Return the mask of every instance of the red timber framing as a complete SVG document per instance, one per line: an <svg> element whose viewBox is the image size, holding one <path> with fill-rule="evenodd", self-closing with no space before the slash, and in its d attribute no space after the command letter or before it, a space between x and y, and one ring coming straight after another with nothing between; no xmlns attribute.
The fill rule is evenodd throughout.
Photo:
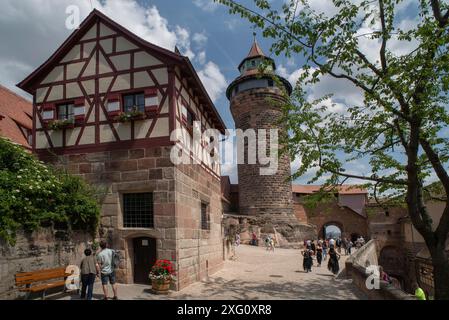
<svg viewBox="0 0 449 320"><path fill-rule="evenodd" d="M17 86L33 95L33 152L40 153L46 153L45 149L36 149L37 133L44 134L48 141L48 146L51 152L58 154L70 154L80 152L98 151L143 146L143 147L174 144L170 141L169 134L176 128L177 114L177 100L180 94L175 86L176 77L184 87L183 80L187 80L187 85L199 99L198 108L205 117L210 127L217 128L223 133L226 127L214 106L188 58L151 44L133 34L95 9L48 60L29 76L21 82ZM147 116L152 120L144 139L136 139L135 122L131 121L129 139L121 139L115 125L119 120L108 115L107 102L112 93L116 95L146 91L143 87L136 88L134 76L138 72L146 72L153 83L150 88L158 90L159 104L157 111ZM84 121L75 122L75 128L80 128L73 145L66 145L67 128L62 130L62 147L55 147L50 136L50 131L44 124L41 113L43 106L50 102L55 106L63 103L79 101L82 97L85 101ZM135 54L143 51L154 57L162 63L144 67L136 67ZM168 118L169 132L168 137L151 138L157 119ZM111 59L115 56L130 54L130 67L118 71ZM112 90L120 75L130 74L130 89L122 90ZM55 67L62 67L63 71L62 79L44 84L40 84ZM109 127L115 140L111 142L101 142L100 127L105 125ZM76 78L69 79L68 72L68 65L77 63L85 63ZM68 84L78 84L82 96L69 99L66 88ZM79 57L70 61L60 62L75 45L79 45L80 51ZM118 37L125 39L137 48L117 51ZM63 90L62 99L49 101L50 92L56 87L62 85ZM92 143L81 143L85 130L90 127L94 127L94 135ZM168 83L160 84L155 72L164 68L168 71ZM99 74L100 62L100 55L104 58L111 71ZM95 57L95 74L84 75L89 63ZM105 92L100 92L100 79L112 78ZM42 101L38 103L36 99L37 90L49 87ZM96 24L96 36L86 40L82 39L85 34ZM100 22L116 34L102 36L100 30ZM106 52L100 43L104 39L112 42L111 52ZM85 85L87 81L94 81L94 89L91 93ZM93 45L93 49L88 55L84 54L86 45ZM181 78L175 73L175 67L180 71ZM37 121L43 125L37 130ZM168 105L168 112L161 112ZM191 99L195 99L185 87ZM102 120L101 113L105 114Z"/></svg>

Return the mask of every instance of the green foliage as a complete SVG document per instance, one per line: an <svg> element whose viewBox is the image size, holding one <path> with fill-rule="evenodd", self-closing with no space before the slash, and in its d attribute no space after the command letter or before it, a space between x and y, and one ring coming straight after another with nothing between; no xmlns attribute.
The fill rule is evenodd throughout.
<svg viewBox="0 0 449 320"><path fill-rule="evenodd" d="M137 107L133 107L133 109L129 111L120 113L117 117L117 120L121 122L128 122L134 120L140 120L145 118L145 113L140 111L139 111Z"/></svg>
<svg viewBox="0 0 449 320"><path fill-rule="evenodd" d="M52 130L60 130L74 125L74 119L67 119L63 120L53 120L48 123L48 128Z"/></svg>
<svg viewBox="0 0 449 320"><path fill-rule="evenodd" d="M54 224L65 225L74 230L83 230L95 233L98 224L100 212L97 201L92 196L96 192L81 179L55 170L49 167L24 150L21 146L14 144L0 137L0 237L13 244L15 240L15 234L18 229L22 228L30 231L35 230L41 226Z"/></svg>

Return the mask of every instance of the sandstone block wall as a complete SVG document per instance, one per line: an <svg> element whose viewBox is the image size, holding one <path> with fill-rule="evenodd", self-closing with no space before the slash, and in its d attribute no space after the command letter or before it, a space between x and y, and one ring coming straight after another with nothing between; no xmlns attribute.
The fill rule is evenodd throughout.
<svg viewBox="0 0 449 320"><path fill-rule="evenodd" d="M314 208L309 208L305 207L299 202L295 204L296 215L302 216L302 210L306 212L308 223L316 225L319 237L323 238L323 227L327 224L333 224L339 227L342 232L342 237L346 237L351 238L351 235L355 234L360 235L367 239L368 235L367 224L367 218L348 208L339 206L336 201L331 203L321 204Z"/></svg>
<svg viewBox="0 0 449 320"><path fill-rule="evenodd" d="M78 265L84 256L84 250L92 240L91 236L82 232L73 232L69 234L65 231L57 231L50 229L42 229L32 233L19 232L17 235L17 243L12 247L0 239L0 300L18 298L24 296L15 289L15 273L27 272L60 267L65 267L69 265Z"/></svg>
<svg viewBox="0 0 449 320"><path fill-rule="evenodd" d="M204 280L209 275L214 273L222 267L224 259L223 237L221 220L223 211L221 201L221 186L220 179L208 173L199 164L194 165L180 165L175 168L176 194L176 207L178 242L179 267L178 280L178 287L181 289L196 281ZM208 204L208 211L209 217L208 230L201 229L201 202Z"/></svg>
<svg viewBox="0 0 449 320"><path fill-rule="evenodd" d="M260 175L260 168L264 166L258 162L255 164L247 164L247 160L242 164L238 164L239 198L239 206L240 214L252 215L259 214L293 214L291 184L290 179L290 158L287 154L279 155L277 173L273 175ZM277 88L272 87L248 90L240 93L233 97L231 101L231 111L237 128L244 130L251 129L255 129L257 134L257 129L279 129L279 139L284 131L278 122L282 115L281 107L274 105L275 100L278 104L281 100L281 91ZM246 144L245 150L238 150L245 153L245 159L248 159L248 154L257 154L261 152L265 155L269 156L269 131L267 134L267 146L266 150L260 151L256 147Z"/></svg>
<svg viewBox="0 0 449 320"><path fill-rule="evenodd" d="M82 177L87 181L98 187L103 196L99 234L100 238L106 239L113 248L120 251L122 258L117 275L118 281L125 283L134 283L133 266L133 239L139 237L148 237L156 239L157 259L171 260L177 268L178 279L173 289L180 289L218 270L223 264L223 244L221 236L221 188L220 179L214 176L199 165L187 165L175 166L170 160L171 146L97 152L62 156L57 159L43 159L55 163L69 172ZM123 222L123 193L153 192L153 204L154 228L125 228ZM201 200L210 204L210 231L200 230Z"/></svg>

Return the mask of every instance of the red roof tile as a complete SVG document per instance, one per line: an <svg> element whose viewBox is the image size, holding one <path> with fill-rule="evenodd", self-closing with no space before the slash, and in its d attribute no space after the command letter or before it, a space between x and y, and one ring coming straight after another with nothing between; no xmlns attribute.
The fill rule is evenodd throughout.
<svg viewBox="0 0 449 320"><path fill-rule="evenodd" d="M358 187L357 185L344 185L340 186L337 186L336 189L337 189L339 194L366 194L368 193L366 189ZM319 191L321 187L320 185L292 185L292 192L294 193L311 194Z"/></svg>
<svg viewBox="0 0 449 320"><path fill-rule="evenodd" d="M6 88L0 85L0 136L8 138L12 141L20 144L30 149L30 147L19 126L32 130L32 103L29 101Z"/></svg>

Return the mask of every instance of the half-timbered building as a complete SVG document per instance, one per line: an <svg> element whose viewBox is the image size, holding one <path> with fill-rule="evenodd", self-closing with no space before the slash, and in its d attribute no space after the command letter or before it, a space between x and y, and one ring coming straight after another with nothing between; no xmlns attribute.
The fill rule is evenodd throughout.
<svg viewBox="0 0 449 320"><path fill-rule="evenodd" d="M65 168L69 173L80 175L103 191L100 237L108 240L112 247L121 251L123 256L117 277L123 283L148 283L148 274L154 259L170 259L177 267L176 289L180 289L219 269L223 263L223 250L221 228L221 215L220 166L211 153L203 152L196 164L174 164L170 159L171 147L177 143L169 138L172 130L184 128L184 132L192 134L193 121L199 121L201 131L214 128L224 133L225 126L188 58L145 41L133 34L95 9L48 60L17 86L33 95L33 112L32 149L40 158Z"/></svg>

